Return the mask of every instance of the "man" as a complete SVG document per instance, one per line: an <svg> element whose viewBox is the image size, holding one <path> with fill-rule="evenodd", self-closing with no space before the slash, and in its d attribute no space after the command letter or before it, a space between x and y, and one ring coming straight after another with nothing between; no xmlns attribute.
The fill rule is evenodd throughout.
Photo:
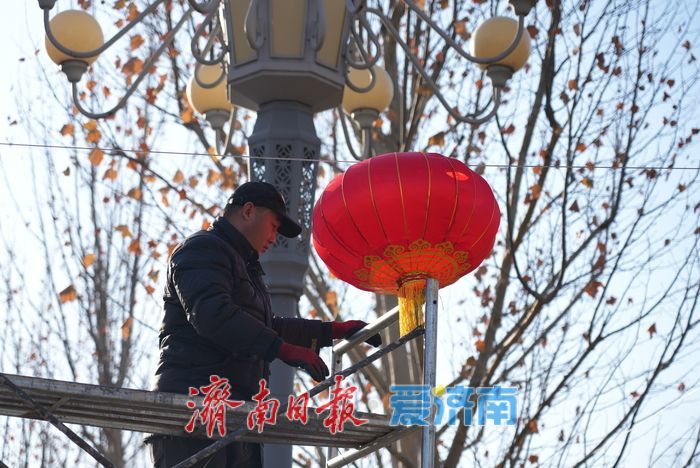
<svg viewBox="0 0 700 468"><path fill-rule="evenodd" d="M190 387L199 387L209 384L211 375L227 378L231 386L231 400L250 399L258 390L259 379L269 377L269 362L277 358L289 365L303 369L317 382L328 377L328 368L318 355L319 348L332 345L332 339L349 337L367 324L361 321L333 322L275 317L271 308L270 297L262 278L263 272L258 258L275 242L277 233L292 239L301 233L301 227L288 216L284 199L274 186L263 182L247 182L238 187L228 201L222 216L216 219L210 229L193 234L175 248L169 260L164 298L164 317L159 336L160 357L155 376L155 391L187 394ZM211 440L164 436L152 436L147 439L155 467L169 467L187 458L210 444ZM262 449L260 444L235 442L195 466L220 467L262 467ZM376 347L382 343L378 334L366 341Z"/></svg>

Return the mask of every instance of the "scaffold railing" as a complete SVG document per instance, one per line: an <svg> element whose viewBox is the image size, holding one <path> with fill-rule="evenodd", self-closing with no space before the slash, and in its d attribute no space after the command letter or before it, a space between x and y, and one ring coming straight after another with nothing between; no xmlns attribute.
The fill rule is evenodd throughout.
<svg viewBox="0 0 700 468"><path fill-rule="evenodd" d="M49 421L105 467L114 466L107 458L64 424L71 424L186 437L207 437L204 426L196 426L193 434L183 430L193 413L186 403L193 400L197 408L201 408L203 397L64 381L0 373L0 415ZM360 412L355 413L358 418L366 419L367 423L358 426L350 425L330 437L321 417L309 407L307 424L278 417L276 424L267 426L263 432L247 430L246 417L255 406L251 401L241 406L227 409L226 434L219 438L215 431L212 444L176 466L177 468L191 466L234 441L329 447L333 450L327 461L327 468L338 468L368 455L420 429L423 433L421 464L422 468L433 468L435 434L432 419L426 427L392 426L388 415ZM355 346L398 320L398 308L394 308L371 323L347 340L334 344L330 376L307 392L311 398L334 385L336 375L348 377L419 336L426 334L423 383L433 388L435 384L435 363L437 292L437 282L428 279L426 289L426 307L425 324L381 348L348 368L340 370L343 355ZM288 404L284 401L277 412L284 412ZM349 449L340 454L339 448Z"/></svg>

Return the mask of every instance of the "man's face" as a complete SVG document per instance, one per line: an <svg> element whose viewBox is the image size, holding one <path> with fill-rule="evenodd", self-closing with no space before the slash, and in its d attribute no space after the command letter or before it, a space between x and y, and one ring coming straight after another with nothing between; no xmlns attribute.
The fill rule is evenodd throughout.
<svg viewBox="0 0 700 468"><path fill-rule="evenodd" d="M253 214L250 220L249 228L246 236L253 247L259 254L263 254L276 240L278 230L280 226L279 216L269 208L255 206L253 212Z"/></svg>

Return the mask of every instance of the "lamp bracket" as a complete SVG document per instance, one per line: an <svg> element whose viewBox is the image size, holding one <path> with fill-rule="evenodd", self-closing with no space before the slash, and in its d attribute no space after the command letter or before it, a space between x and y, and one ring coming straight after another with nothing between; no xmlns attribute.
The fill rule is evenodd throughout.
<svg viewBox="0 0 700 468"><path fill-rule="evenodd" d="M516 15L522 17L527 16L530 12L535 6L538 0L509 0L509 3L512 7Z"/></svg>
<svg viewBox="0 0 700 468"><path fill-rule="evenodd" d="M221 66L221 72L217 78L217 79L212 82L205 82L200 78L199 73L203 64L199 63L195 65L193 76L196 83L201 87L205 89L212 89L216 87L224 80L225 80L226 76L225 68Z"/></svg>
<svg viewBox="0 0 700 468"><path fill-rule="evenodd" d="M351 21L350 33L351 43L354 53L346 54L345 61L347 66L358 69L371 69L377 63L380 56L381 45L378 38L368 23L364 10L354 14L355 17L366 33L369 43L371 47L366 48L356 27L355 20ZM373 54L367 51L373 48ZM356 92L366 92L364 91L358 91L352 87ZM361 61L355 59L359 56Z"/></svg>
<svg viewBox="0 0 700 468"><path fill-rule="evenodd" d="M352 82L349 76L347 76L346 81L346 85L353 91L357 93L365 93L369 91L374 87L376 80L376 72L373 67L369 68L370 76L370 80L368 84L364 87L358 86Z"/></svg>
<svg viewBox="0 0 700 468"><path fill-rule="evenodd" d="M208 14L212 12L212 11L216 11L219 5L219 0L209 0L201 4L196 0L188 0L189 5L196 11L201 14Z"/></svg>
<svg viewBox="0 0 700 468"><path fill-rule="evenodd" d="M228 120L231 112L229 111L218 109L213 109L205 112L205 117L206 119L214 130L223 130L225 124Z"/></svg>
<svg viewBox="0 0 700 468"><path fill-rule="evenodd" d="M459 111L449 104L437 85L413 53L407 43L403 40L391 21L381 10L366 7L366 11L375 15L381 22L389 33L403 50L416 71L419 73L424 82L431 90L443 107L455 121L474 125L478 125L487 121L495 115L500 104L501 92L502 89L492 85L494 94L492 100L493 108L486 114L484 109L478 110L474 113L466 115L462 115ZM503 70L496 69L494 72L499 79L505 75ZM521 29L524 18L520 16L519 29ZM410 4L410 0L404 0L406 4Z"/></svg>
<svg viewBox="0 0 700 468"><path fill-rule="evenodd" d="M364 151L364 147L362 154L358 154L358 153L353 146L348 128L347 117L342 107L339 106L335 109L338 114L346 144L347 147L352 157L357 160L360 161L366 158ZM355 125L353 125L353 130L356 131Z"/></svg>
<svg viewBox="0 0 700 468"><path fill-rule="evenodd" d="M494 88L501 89L505 86L507 82L512 76L514 72L511 68L503 65L490 65L486 71L487 76L489 77Z"/></svg>
<svg viewBox="0 0 700 468"><path fill-rule="evenodd" d="M41 9L46 10L51 10L54 6L56 2L56 0L38 0L39 5Z"/></svg>
<svg viewBox="0 0 700 468"><path fill-rule="evenodd" d="M105 42L102 46L90 51L75 51L62 45L53 34L50 27L49 13L49 9L44 9L44 27L46 36L53 45L61 52L77 59L86 59L100 54L111 46L122 37L137 24L141 22L145 17L155 11L164 0L156 0L128 24L117 32L113 37ZM55 3L55 0L38 0L43 9L43 4Z"/></svg>
<svg viewBox="0 0 700 468"><path fill-rule="evenodd" d="M190 7L185 11L180 19L172 28L165 37L160 45L143 65L143 69L131 85L127 89L125 93L119 101L113 107L106 111L102 112L93 112L83 107L81 104L77 87L77 82L72 82L72 92L74 104L79 111L88 118L95 119L107 118L115 114L119 110L123 108L130 97L136 90L156 62L160 57L165 49L171 45L177 33L189 19L194 10Z"/></svg>
<svg viewBox="0 0 700 468"><path fill-rule="evenodd" d="M191 40L191 51L194 57L199 64L208 65L215 65L223 62L226 52L225 48L221 47L215 54L213 51L217 38L221 44L225 44L222 34L222 28L216 9L206 15L205 19L197 28ZM200 39L207 37L206 43L203 49L200 49L198 43ZM208 53L212 56L207 58Z"/></svg>
<svg viewBox="0 0 700 468"><path fill-rule="evenodd" d="M377 110L369 108L355 109L352 114L353 119L358 123L361 129L371 128L375 120L379 117L379 113Z"/></svg>
<svg viewBox="0 0 700 468"><path fill-rule="evenodd" d="M78 83L81 79L88 67L87 63L83 61L77 60L67 60L60 64L61 71L63 71L67 78L70 83Z"/></svg>
<svg viewBox="0 0 700 468"><path fill-rule="evenodd" d="M483 58L474 56L465 51L451 36L449 33L444 30L421 8L416 5L413 0L403 0L406 5L423 21L445 41L447 45L459 55L471 62L479 64L486 65L498 62L502 60L509 55L516 49L525 30L524 20L524 16L519 16L517 30L516 34L509 46L496 56ZM381 10L374 8L367 8L366 11L370 12L380 17L386 26L386 16ZM532 3L537 0L512 0L520 4L521 2ZM394 27L390 34L395 37L398 33Z"/></svg>

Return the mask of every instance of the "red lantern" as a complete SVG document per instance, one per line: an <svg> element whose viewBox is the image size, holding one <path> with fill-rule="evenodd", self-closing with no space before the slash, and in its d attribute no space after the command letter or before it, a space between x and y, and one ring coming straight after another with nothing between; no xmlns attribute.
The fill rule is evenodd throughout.
<svg viewBox="0 0 700 468"><path fill-rule="evenodd" d="M433 153L393 153L374 157L354 165L329 183L313 209L313 244L318 254L335 276L361 289L406 297L415 300L422 290L423 281L429 277L438 280L440 287L447 286L477 267L492 250L500 220L500 211L490 187L484 179L458 160ZM402 312L402 333L416 325L403 323L408 319Z"/></svg>

